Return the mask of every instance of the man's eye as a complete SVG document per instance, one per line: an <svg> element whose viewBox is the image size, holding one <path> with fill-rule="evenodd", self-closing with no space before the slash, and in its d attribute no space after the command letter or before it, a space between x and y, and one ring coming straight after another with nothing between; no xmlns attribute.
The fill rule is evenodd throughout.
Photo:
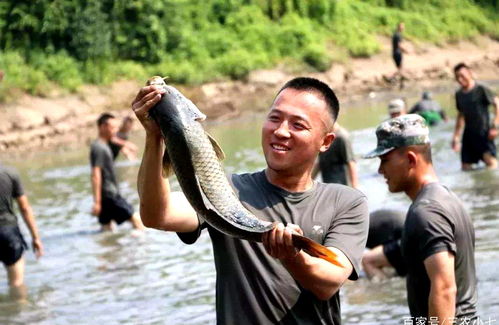
<svg viewBox="0 0 499 325"><path fill-rule="evenodd" d="M268 120L271 121L275 122L278 121L279 121L279 117L275 115L270 115L269 117L268 115Z"/></svg>
<svg viewBox="0 0 499 325"><path fill-rule="evenodd" d="M308 128L303 124L301 123L294 123L294 127L301 130L306 129Z"/></svg>

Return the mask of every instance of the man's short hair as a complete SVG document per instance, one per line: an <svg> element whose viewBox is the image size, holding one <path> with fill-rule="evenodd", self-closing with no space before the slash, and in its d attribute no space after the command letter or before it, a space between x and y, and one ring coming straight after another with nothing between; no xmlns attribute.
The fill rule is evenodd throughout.
<svg viewBox="0 0 499 325"><path fill-rule="evenodd" d="M466 64L462 62L457 64L456 64L453 70L454 70L454 74L456 74L460 69L465 68L469 70L470 70L470 67Z"/></svg>
<svg viewBox="0 0 499 325"><path fill-rule="evenodd" d="M428 144L414 145L400 148L406 151L410 150L415 151L422 157L423 157L424 161L430 164L432 164L432 154L431 143L426 143Z"/></svg>
<svg viewBox="0 0 499 325"><path fill-rule="evenodd" d="M339 113L339 102L333 90L325 83L317 79L308 77L298 77L289 81L279 90L278 94L282 92L285 89L289 88L297 90L313 91L320 94L326 102L328 109L334 122L336 121Z"/></svg>
<svg viewBox="0 0 499 325"><path fill-rule="evenodd" d="M109 113L104 113L100 115L100 116L97 120L97 126L99 127L104 124L110 119L114 119L115 117L115 116Z"/></svg>

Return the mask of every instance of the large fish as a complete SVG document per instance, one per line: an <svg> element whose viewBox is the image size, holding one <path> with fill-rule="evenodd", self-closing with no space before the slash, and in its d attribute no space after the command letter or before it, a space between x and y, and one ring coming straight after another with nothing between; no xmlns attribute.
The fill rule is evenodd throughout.
<svg viewBox="0 0 499 325"><path fill-rule="evenodd" d="M157 122L163 135L166 146L163 162L164 175L169 176L174 172L187 199L194 209L208 224L225 234L242 239L261 242L262 234L273 229L276 223L260 220L243 206L232 189L228 181L220 162L224 157L223 151L214 139L207 134L200 123L207 117L188 99L172 86L167 86L162 77L151 77L146 84L163 87L166 91L162 98L149 112L150 116ZM298 234L292 234L293 243L296 248L302 249L310 255L324 259L339 266L343 266L337 261L337 255L326 247Z"/></svg>

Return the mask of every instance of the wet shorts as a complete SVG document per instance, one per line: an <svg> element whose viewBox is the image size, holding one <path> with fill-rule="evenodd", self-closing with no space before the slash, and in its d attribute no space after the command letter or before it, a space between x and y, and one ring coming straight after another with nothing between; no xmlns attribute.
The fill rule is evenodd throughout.
<svg viewBox="0 0 499 325"><path fill-rule="evenodd" d="M397 68L400 68L402 64L402 53L396 52L392 54L394 55L392 56Z"/></svg>
<svg viewBox="0 0 499 325"><path fill-rule="evenodd" d="M496 147L494 141L488 140L488 131L479 133L472 132L466 131L463 133L462 142L461 159L462 163L473 164L478 162L483 159L484 153L489 153L495 157L496 155Z"/></svg>
<svg viewBox="0 0 499 325"><path fill-rule="evenodd" d="M406 265L402 256L400 243L400 239L396 240L392 240L383 244L383 252L387 259L394 268L399 276L403 276L407 274L407 270Z"/></svg>
<svg viewBox="0 0 499 325"><path fill-rule="evenodd" d="M102 204L101 211L98 218L100 224L109 224L113 219L118 225L130 219L134 212L133 208L125 199L118 195L118 196L111 198L103 198Z"/></svg>
<svg viewBox="0 0 499 325"><path fill-rule="evenodd" d="M13 226L0 226L0 261L7 266L13 265L15 263L22 257L24 251L27 247L26 243L17 225Z"/></svg>

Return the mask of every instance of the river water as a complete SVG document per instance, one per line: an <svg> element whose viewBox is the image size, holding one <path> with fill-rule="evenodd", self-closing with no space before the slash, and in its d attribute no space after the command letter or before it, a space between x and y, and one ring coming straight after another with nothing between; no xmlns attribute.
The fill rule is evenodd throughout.
<svg viewBox="0 0 499 325"><path fill-rule="evenodd" d="M130 230L130 225L123 225L113 233L99 233L96 219L90 215L92 203L88 158L88 145L78 147L61 148L48 152L35 152L0 157L3 163L17 167L36 215L45 248L45 256L37 261L31 251L26 254L26 271L25 280L29 294L26 302L16 302L9 299L6 276L2 275L0 283L0 324L215 324L214 298L215 276L211 245L207 233L194 245L183 245L174 234L151 230L140 236ZM462 200L471 213L476 231L476 253L479 300L478 310L483 320L499 320L498 278L499 260L499 171L480 170L466 173L460 171L459 155L450 150L449 145L454 123L452 118L451 121L433 128L431 134L434 151L434 163L441 181L452 189ZM404 324L403 317L408 315L404 278L395 278L379 283L372 283L363 278L355 282L347 283L341 291L343 324ZM224 164L228 172L244 172L262 169L265 163L260 147L260 129L265 113L257 113L226 122L208 124L207 129L220 143L228 157ZM360 156L375 146L374 126L386 118L386 102L397 94L392 93L374 94L362 101L344 105L339 122L350 130L355 153ZM360 188L368 197L371 211L383 207L406 209L411 202L402 194L390 194L381 176L377 175L378 159L366 160L358 159ZM137 209L136 177L140 162L120 159L116 165L122 193ZM434 90L437 98L451 116L455 116L452 95L454 86L448 85ZM131 139L141 145L144 134L138 130ZM404 93L409 103L413 104L417 99L417 93ZM23 232L29 240L28 230L21 221Z"/></svg>

